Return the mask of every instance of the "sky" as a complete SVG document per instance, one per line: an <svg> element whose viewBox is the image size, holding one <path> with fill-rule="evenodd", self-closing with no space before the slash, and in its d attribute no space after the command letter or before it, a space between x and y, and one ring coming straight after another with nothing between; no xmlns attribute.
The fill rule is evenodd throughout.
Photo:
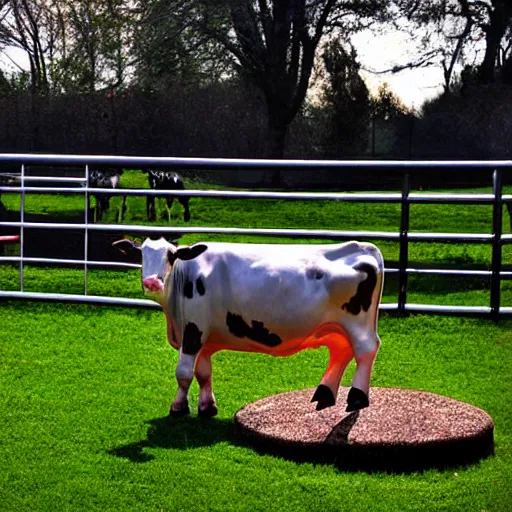
<svg viewBox="0 0 512 512"><path fill-rule="evenodd" d="M440 66L432 66L425 68L403 71L398 73L381 75L364 71L360 72L372 93L376 93L380 84L387 82L392 90L402 101L407 107L419 109L424 101L442 93L443 73ZM395 32L379 35L366 31L353 36L352 42L356 49L359 62L363 68L378 71L392 68L395 64L404 64L410 60L413 51L407 38L406 34Z"/></svg>
<svg viewBox="0 0 512 512"><path fill-rule="evenodd" d="M378 75L367 71L360 72L372 93L376 93L380 84L387 82L392 90L402 101L407 107L419 109L425 100L439 94L442 90L442 71L439 66L405 71L395 74ZM358 34L353 37L352 41L357 50L358 58L363 68L377 71L391 68L394 64L407 62L410 57L411 48L405 35L395 32L379 35L366 31ZM24 52L16 49L8 49L8 53L10 57L22 66L28 69L28 61ZM15 66L5 57L0 54L0 66L9 71L16 71Z"/></svg>

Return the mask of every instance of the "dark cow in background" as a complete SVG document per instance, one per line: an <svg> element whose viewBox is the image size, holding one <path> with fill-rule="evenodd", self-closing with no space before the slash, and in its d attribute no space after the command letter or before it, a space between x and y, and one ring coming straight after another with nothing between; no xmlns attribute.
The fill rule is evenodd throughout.
<svg viewBox="0 0 512 512"><path fill-rule="evenodd" d="M380 345L377 329L378 311L383 287L384 263L380 249L369 243L350 242L339 244L270 244L200 243L190 246L178 247L161 238L157 240L146 239L141 246L130 240L121 240L113 244L135 261L142 261L142 283L145 294L161 304L167 320L167 333L169 344L180 351L176 372L179 389L170 409L170 415L179 416L189 413L188 391L194 375L200 386L198 412L203 418L218 414L212 387L212 355L221 349L256 352L277 356L288 356L308 348L327 347L330 354L329 365L312 399L318 410L334 405L343 373L354 356L357 366L347 400L347 411L354 411L368 406L370 381L374 361Z"/></svg>
<svg viewBox="0 0 512 512"><path fill-rule="evenodd" d="M147 173L149 185L152 190L160 190L164 191L175 190L184 190L185 188L182 177L177 173L173 171L169 171L150 169L144 168L142 172ZM175 196L169 195L163 196L147 196L147 202L146 207L148 220L152 221L156 220L155 197L165 197L167 204L169 223L170 221L171 209ZM177 198L184 208L184 221L187 222L190 220L189 202L189 197L179 196Z"/></svg>
<svg viewBox="0 0 512 512"><path fill-rule="evenodd" d="M115 189L119 187L120 177L123 173L123 170L118 168L93 168L89 173L88 186L91 188L106 188ZM94 218L94 222L98 222L102 219L104 212L109 209L110 200L112 196L105 194L93 194L95 198ZM123 196L122 206L119 218L120 223L122 221L126 212L126 196Z"/></svg>

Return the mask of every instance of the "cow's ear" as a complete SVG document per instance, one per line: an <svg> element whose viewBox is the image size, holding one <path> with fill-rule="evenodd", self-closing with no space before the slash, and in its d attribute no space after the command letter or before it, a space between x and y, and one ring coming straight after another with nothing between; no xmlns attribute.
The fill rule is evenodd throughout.
<svg viewBox="0 0 512 512"><path fill-rule="evenodd" d="M194 259L195 258L207 250L207 246L204 244L198 244L188 247L178 248L174 256L174 259L180 259L185 261Z"/></svg>
<svg viewBox="0 0 512 512"><path fill-rule="evenodd" d="M116 241L111 244L115 247L128 257L132 261L135 263L142 263L142 253L140 245L133 241L128 239L121 239L123 240Z"/></svg>
<svg viewBox="0 0 512 512"><path fill-rule="evenodd" d="M171 266L171 268L174 264L177 258L176 253L176 251L171 249L168 249L167 254L167 258L168 262Z"/></svg>

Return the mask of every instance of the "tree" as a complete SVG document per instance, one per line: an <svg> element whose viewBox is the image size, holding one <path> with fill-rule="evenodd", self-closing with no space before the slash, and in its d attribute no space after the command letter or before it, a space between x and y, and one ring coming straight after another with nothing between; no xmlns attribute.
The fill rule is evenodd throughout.
<svg viewBox="0 0 512 512"><path fill-rule="evenodd" d="M59 17L58 0L0 0L0 46L15 47L24 51L29 59L32 94L47 93L50 87L50 78L49 74L56 51L58 33L62 28L62 18Z"/></svg>
<svg viewBox="0 0 512 512"><path fill-rule="evenodd" d="M479 77L480 83L487 84L495 81L495 70L500 60L500 49L502 49L502 41L507 32L510 28L512 20L512 3L508 0L490 0L490 2L480 2L486 15L485 22L481 24L481 28L485 36L486 47L484 57L479 67ZM510 60L510 51L506 57ZM509 49L511 45L507 45Z"/></svg>
<svg viewBox="0 0 512 512"><path fill-rule="evenodd" d="M397 28L406 32L410 41L416 43L419 50L413 59L408 62L397 65L390 71L397 72L407 69L423 67L438 66L442 67L444 82L444 94L452 93L454 81L458 80L456 69L458 65L465 65L469 53L481 38L481 31L479 25L481 18L481 2L474 2L470 0L395 0L402 23L396 23Z"/></svg>
<svg viewBox="0 0 512 512"><path fill-rule="evenodd" d="M0 68L0 97L9 95L12 91L11 83L10 82L2 70Z"/></svg>
<svg viewBox="0 0 512 512"><path fill-rule="evenodd" d="M129 12L122 0L0 0L0 46L15 47L25 51L29 61L32 94L58 93L68 91L93 91L99 88L115 87L126 82L127 77L129 41L134 14Z"/></svg>
<svg viewBox="0 0 512 512"><path fill-rule="evenodd" d="M194 34L206 36L208 41L218 42L234 57L237 71L254 84L262 91L267 105L268 133L265 155L269 157L280 158L284 155L285 138L289 126L302 105L307 91L317 48L322 38L336 30L346 33L357 30L383 18L388 14L389 0L198 0L165 0L168 16L181 9L189 10L188 27Z"/></svg>
<svg viewBox="0 0 512 512"><path fill-rule="evenodd" d="M189 21L201 16L191 2L175 2L175 8L171 12L167 1L154 2L146 0L138 0L137 10L142 20L137 26L133 49L136 84L145 91L167 91L173 89L176 84L208 85L219 81L223 77L230 76L234 73L233 60L220 43L196 29L196 25ZM228 24L229 12L216 9L216 15L220 23Z"/></svg>
<svg viewBox="0 0 512 512"><path fill-rule="evenodd" d="M323 109L327 112L329 132L327 137L333 156L352 155L363 152L367 147L370 116L370 97L368 89L364 81L359 74L360 68L355 49L351 46L346 49L339 39L333 39L325 47L322 53L322 59L326 74L321 90L321 101Z"/></svg>
<svg viewBox="0 0 512 512"><path fill-rule="evenodd" d="M136 19L135 14L125 7L123 0L62 0L61 11L65 21L65 33L62 34L60 59L56 63L57 76L56 87L68 92L92 92L105 89L113 89L127 85L129 64L130 39Z"/></svg>
<svg viewBox="0 0 512 512"><path fill-rule="evenodd" d="M512 47L511 37L512 21L512 2L508 0L430 0L426 1L410 0L395 0L402 14L411 25L411 33L419 31L423 50L418 60L397 67L398 70L410 67L432 65L438 62L442 65L445 81L445 92L450 93L452 81L456 77L454 72L455 64L472 65L476 63L466 61L465 57L470 53L474 54L483 40L484 52L483 58L478 65L478 83L489 84L494 82L498 71L506 70L508 66L512 67L512 62L509 63Z"/></svg>
<svg viewBox="0 0 512 512"><path fill-rule="evenodd" d="M371 111L373 117L379 117L385 120L390 120L405 116L411 115L411 111L405 106L398 96L396 96L390 88L388 83L384 82L378 89L377 96L371 98Z"/></svg>

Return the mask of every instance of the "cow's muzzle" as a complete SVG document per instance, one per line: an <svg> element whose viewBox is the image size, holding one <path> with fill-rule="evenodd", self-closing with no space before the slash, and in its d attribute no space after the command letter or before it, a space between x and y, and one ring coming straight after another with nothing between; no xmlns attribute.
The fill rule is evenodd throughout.
<svg viewBox="0 0 512 512"><path fill-rule="evenodd" d="M163 281L156 273L150 276L142 279L142 283L144 287L145 291L154 292L159 292L163 291L164 287Z"/></svg>

